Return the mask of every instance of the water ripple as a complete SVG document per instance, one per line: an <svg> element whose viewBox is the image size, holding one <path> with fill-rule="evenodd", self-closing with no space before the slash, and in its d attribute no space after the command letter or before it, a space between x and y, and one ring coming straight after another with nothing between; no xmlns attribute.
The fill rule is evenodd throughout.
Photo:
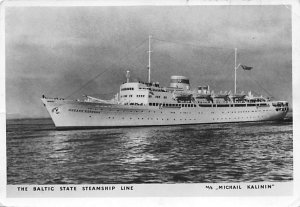
<svg viewBox="0 0 300 207"><path fill-rule="evenodd" d="M122 128L94 130L55 131L51 120L11 120L7 122L7 184L65 184L128 183L192 183L215 182L250 182L273 181L289 181L293 179L293 151L292 122L233 123L154 127Z"/></svg>

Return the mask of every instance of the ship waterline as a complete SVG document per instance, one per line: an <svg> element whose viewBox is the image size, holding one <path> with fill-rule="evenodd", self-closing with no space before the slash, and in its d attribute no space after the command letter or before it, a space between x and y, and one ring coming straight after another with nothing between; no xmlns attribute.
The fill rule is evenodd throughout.
<svg viewBox="0 0 300 207"><path fill-rule="evenodd" d="M238 122L267 121L283 119L286 115L288 111L288 107L284 105L274 105L278 102L260 103L260 102L253 104L242 103L216 104L189 104L183 103L176 107L168 106L162 104L158 106L153 106L141 105L143 106L113 104L95 103L82 101L66 100L43 98L42 100L46 107L57 129L78 128L116 127L129 126L146 126L169 125L195 124L210 123Z"/></svg>

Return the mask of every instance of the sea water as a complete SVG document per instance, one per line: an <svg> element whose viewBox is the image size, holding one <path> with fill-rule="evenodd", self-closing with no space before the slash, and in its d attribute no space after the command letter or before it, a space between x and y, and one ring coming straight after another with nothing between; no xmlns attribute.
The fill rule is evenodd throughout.
<svg viewBox="0 0 300 207"><path fill-rule="evenodd" d="M111 128L105 129L56 131L51 119L20 119L16 120L7 120L6 128L7 152L7 184L102 184L125 183L181 183L236 182L291 181L293 177L293 133L292 118L284 121L210 124L150 127Z"/></svg>

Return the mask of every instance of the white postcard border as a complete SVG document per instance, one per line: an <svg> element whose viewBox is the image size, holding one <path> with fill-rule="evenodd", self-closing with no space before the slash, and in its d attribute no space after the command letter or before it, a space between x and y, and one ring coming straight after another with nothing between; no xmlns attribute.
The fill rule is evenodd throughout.
<svg viewBox="0 0 300 207"><path fill-rule="evenodd" d="M229 206L240 206L241 204L249 206L299 206L300 202L300 197L297 195L300 191L299 168L300 158L299 125L300 114L299 107L300 94L297 90L300 86L300 74L299 70L300 66L300 12L299 1L294 0L288 1L281 0L263 1L245 0L229 1L223 0L207 1L209 0L199 1L188 0L182 1L177 0L167 1L162 1L146 0L142 1L134 0L128 1L116 0L112 1L43 1L3 1L1 5L1 34L5 34L4 29L4 23L5 7L10 6L110 6L159 5L176 5L180 6L207 5L277 5L283 5L288 9L292 9L292 13L293 69L293 130L294 179L293 182L279 183L275 183L284 189L283 185L293 185L293 196L267 195L255 195L248 198L244 197L238 197L240 194L231 195L235 197L220 197L220 194L215 195L218 199L207 197L192 197L186 198L167 198L162 193L162 197L150 198L134 198L128 199L112 197L104 198L71 198L66 199L58 198L28 198L24 199L18 198L8 198L6 194L6 187L10 192L15 186L6 186L6 155L5 102L5 57L5 44L4 35L0 35L1 47L0 53L1 57L0 83L1 81L0 94L1 101L0 106L1 139L0 148L1 157L0 162L1 169L0 172L0 204L7 206L39 206L43 205L54 206L82 206L82 204L97 205L119 206L121 202L126 206L133 206L141 204L148 206L152 206L151 204L166 206L183 206L181 205L196 206L203 204ZM166 186L171 188L172 184L162 184L159 186ZM201 188L202 184L191 184ZM151 185L140 185L146 188ZM132 185L137 189L139 185ZM246 183L239 183L242 185L246 185ZM179 187L184 191L184 187ZM223 185L221 184L212 184L215 185ZM181 184L173 184L178 186ZM121 194L119 196L124 197Z"/></svg>

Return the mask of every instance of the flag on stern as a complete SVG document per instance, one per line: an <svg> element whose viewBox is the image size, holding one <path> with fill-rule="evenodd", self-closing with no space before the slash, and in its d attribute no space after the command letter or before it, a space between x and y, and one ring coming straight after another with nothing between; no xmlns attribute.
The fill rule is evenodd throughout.
<svg viewBox="0 0 300 207"><path fill-rule="evenodd" d="M254 67L250 67L245 65L241 65L242 69L245 70L250 70Z"/></svg>

